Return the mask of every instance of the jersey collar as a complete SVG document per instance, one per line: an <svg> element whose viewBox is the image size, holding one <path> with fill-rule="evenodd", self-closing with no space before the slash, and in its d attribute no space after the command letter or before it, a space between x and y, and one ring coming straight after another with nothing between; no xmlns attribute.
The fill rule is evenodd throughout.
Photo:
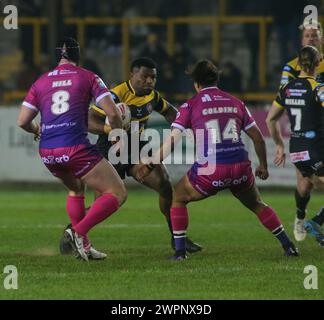
<svg viewBox="0 0 324 320"><path fill-rule="evenodd" d="M136 93L134 89L131 84L130 80L126 81L126 83L130 91L135 95L136 95Z"/></svg>
<svg viewBox="0 0 324 320"><path fill-rule="evenodd" d="M218 87L214 86L212 87L206 87L200 90L201 91L212 89L218 89Z"/></svg>

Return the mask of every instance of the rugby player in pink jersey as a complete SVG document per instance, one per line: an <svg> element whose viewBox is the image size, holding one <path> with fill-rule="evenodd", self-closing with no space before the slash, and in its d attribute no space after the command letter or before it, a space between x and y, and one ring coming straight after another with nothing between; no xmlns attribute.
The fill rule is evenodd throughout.
<svg viewBox="0 0 324 320"><path fill-rule="evenodd" d="M56 48L56 54L58 65L55 69L42 75L31 87L22 105L17 122L18 126L26 131L40 136L39 153L47 169L67 187L68 193L66 208L72 224L72 228L65 230L65 238L73 247L77 257L84 260L93 259L104 259L106 255L95 250L87 239L88 231L115 212L126 201L126 191L122 181L110 163L100 155L99 151L89 141L87 137L88 129L88 110L91 100L95 100L105 112L113 128L122 128L122 121L115 104L108 89L101 79L95 74L78 66L80 55L79 45L73 38L66 38L59 42ZM96 190L102 195L95 200L87 214L85 214L85 185ZM39 112L41 116L41 124L37 124L34 119Z"/></svg>
<svg viewBox="0 0 324 320"><path fill-rule="evenodd" d="M171 211L171 219L176 247L175 253L171 258L175 260L182 260L186 258L185 242L189 219L188 215L187 204L193 201L198 201L217 194L220 190L229 189L233 195L240 200L242 204L255 213L260 222L280 241L286 256L299 256L298 250L287 235L276 213L262 201L256 184L247 152L241 139L241 131L245 132L253 141L255 150L259 160L259 165L256 169L255 175L264 180L268 178L268 174L265 143L262 135L253 118L242 101L217 88L219 73L217 68L211 61L203 60L196 64L189 74L193 79L195 88L198 93L180 107L177 117L172 126L171 134L152 158L152 162L141 167L137 177L140 180L147 176L154 167L154 163L161 163L173 149L185 129L192 129L195 136L196 145L198 149L202 148L206 160L208 149L208 162L196 161L186 175L176 184ZM200 131L203 135L196 135Z"/></svg>

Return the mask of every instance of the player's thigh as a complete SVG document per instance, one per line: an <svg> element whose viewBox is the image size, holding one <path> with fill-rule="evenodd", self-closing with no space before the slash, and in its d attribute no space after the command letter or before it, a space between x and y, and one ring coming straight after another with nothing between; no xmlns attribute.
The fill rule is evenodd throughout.
<svg viewBox="0 0 324 320"><path fill-rule="evenodd" d="M306 177L303 176L300 171L296 168L297 187L297 189L300 195L302 196L306 196L311 192L313 188L313 184L310 178Z"/></svg>
<svg viewBox="0 0 324 320"><path fill-rule="evenodd" d="M119 200L120 204L126 200L126 190L123 182L116 171L110 163L106 159L102 159L97 165L84 176L82 177L82 181L87 185L101 194L104 193L111 193L115 195Z"/></svg>
<svg viewBox="0 0 324 320"><path fill-rule="evenodd" d="M172 187L166 167L162 164L160 164L155 166L155 167L152 171L148 176L144 178L143 184L149 188L150 188L163 195L167 195L172 196ZM140 167L140 165L134 165L130 170L129 172L131 176L135 179L137 178L135 178L137 171Z"/></svg>
<svg viewBox="0 0 324 320"><path fill-rule="evenodd" d="M251 186L251 187L245 190L239 191L241 190L232 191L232 194L246 207L252 211L256 213L258 213L266 206L263 202L259 191L255 183Z"/></svg>
<svg viewBox="0 0 324 320"><path fill-rule="evenodd" d="M313 184L314 185L315 185L317 189L323 190L324 188L324 176L319 176L313 175L311 178L311 180Z"/></svg>
<svg viewBox="0 0 324 320"><path fill-rule="evenodd" d="M72 196L80 196L84 194L85 190L85 186L81 179L75 177L70 173L61 173L59 177L58 177L61 181L67 188L69 191L69 195Z"/></svg>
<svg viewBox="0 0 324 320"><path fill-rule="evenodd" d="M206 198L209 197L200 193L195 189L194 188L190 182L187 175L186 175L181 178L181 179L176 185L173 194L173 202L172 206L175 207L180 206L183 204L190 203L188 202L198 201Z"/></svg>

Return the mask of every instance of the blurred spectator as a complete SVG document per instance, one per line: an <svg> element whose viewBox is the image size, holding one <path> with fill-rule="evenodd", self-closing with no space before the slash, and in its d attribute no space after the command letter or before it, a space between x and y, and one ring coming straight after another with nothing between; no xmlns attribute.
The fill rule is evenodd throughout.
<svg viewBox="0 0 324 320"><path fill-rule="evenodd" d="M157 34L151 33L147 36L147 38L146 42L138 54L139 56L148 57L154 60L158 65L160 68L168 59L168 55L165 49L162 45L160 41L158 41L158 37Z"/></svg>
<svg viewBox="0 0 324 320"><path fill-rule="evenodd" d="M300 34L298 30L298 26L302 23L303 19L303 12L304 8L307 4L307 1L301 0L296 1L294 0L271 0L271 12L273 16L274 21L274 25L276 29L278 37L280 56L281 64L283 64L295 57L299 47L300 47Z"/></svg>
<svg viewBox="0 0 324 320"><path fill-rule="evenodd" d="M131 24L130 26L129 24L129 29L131 37L131 41L136 44L145 42L146 39L150 31L150 29L149 25L143 24ZM126 18L133 18L143 16L148 13L147 12L147 7L145 7L146 2L142 1L138 1L140 2L136 2L136 6L132 5L127 6L127 8L124 12L123 17Z"/></svg>
<svg viewBox="0 0 324 320"><path fill-rule="evenodd" d="M225 63L221 69L222 70L220 75L219 88L222 90L229 92L237 93L241 93L242 91L242 74L240 70L231 62L229 61Z"/></svg>
<svg viewBox="0 0 324 320"><path fill-rule="evenodd" d="M17 90L25 91L29 89L31 85L41 74L41 69L36 66L32 63L24 63L21 70L20 71L17 75L17 79L16 84Z"/></svg>
<svg viewBox="0 0 324 320"><path fill-rule="evenodd" d="M30 40L33 39L33 30L32 26L23 24L19 24L19 36L20 48L24 54L23 59L25 63L32 63L33 57L33 41ZM45 9L45 5L42 1L38 0L29 0L25 1L19 1L19 16L30 16L35 17L40 16L42 12L44 15Z"/></svg>
<svg viewBox="0 0 324 320"><path fill-rule="evenodd" d="M44 1L40 0L25 0L23 1L19 1L18 8L19 6L19 15L24 16L32 16L30 17L40 16L45 13L46 4Z"/></svg>
<svg viewBox="0 0 324 320"><path fill-rule="evenodd" d="M41 60L40 64L38 68L39 68L41 74L48 72L48 70L54 69L54 68L56 65L56 61L52 61L51 59L51 55L49 54L44 54L42 55L41 56Z"/></svg>
<svg viewBox="0 0 324 320"><path fill-rule="evenodd" d="M74 16L85 17L90 16L88 17L99 16L97 15L103 11L99 9L101 0L90 0L92 1L86 0L74 0L72 5L74 14L71 15Z"/></svg>
<svg viewBox="0 0 324 320"><path fill-rule="evenodd" d="M103 74L100 69L98 65L95 61L88 57L84 60L83 65L83 67L93 72L99 76L101 78L103 78Z"/></svg>
<svg viewBox="0 0 324 320"><path fill-rule="evenodd" d="M248 46L250 54L249 65L249 70L248 89L253 90L258 89L258 81L259 47L259 25L255 24L247 23L243 25L246 42ZM252 0L248 0L241 4L241 14L259 16L265 16L269 14L268 6L269 8L268 2ZM268 38L270 34L268 24L267 37Z"/></svg>
<svg viewBox="0 0 324 320"><path fill-rule="evenodd" d="M189 1L187 0L176 0L178 1L170 0L165 0L161 1L160 6L158 10L158 17L163 18L161 19L166 19L169 17L185 17L190 15ZM187 42L188 36L188 25L186 24L181 24L176 26L175 31L175 37L176 41L178 41Z"/></svg>
<svg viewBox="0 0 324 320"><path fill-rule="evenodd" d="M173 68L175 73L176 87L178 93L185 93L192 92L193 88L192 82L190 78L186 75L186 71L196 62L196 58L192 51L186 44L181 42L177 42L175 46L175 52L172 58L173 64Z"/></svg>
<svg viewBox="0 0 324 320"><path fill-rule="evenodd" d="M177 88L177 83L175 70L174 70L172 61L168 59L160 66L158 66L157 87L158 90L163 93L163 94L166 99L170 99L173 94L178 93Z"/></svg>

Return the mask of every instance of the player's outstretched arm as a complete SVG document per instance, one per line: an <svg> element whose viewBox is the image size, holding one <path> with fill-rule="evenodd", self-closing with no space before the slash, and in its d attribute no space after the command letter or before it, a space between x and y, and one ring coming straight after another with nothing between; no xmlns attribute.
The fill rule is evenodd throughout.
<svg viewBox="0 0 324 320"><path fill-rule="evenodd" d="M164 113L164 117L169 124L171 124L176 120L177 112L178 112L176 108L172 105L169 102L168 104L168 108L165 114Z"/></svg>
<svg viewBox="0 0 324 320"><path fill-rule="evenodd" d="M37 115L38 111L22 106L17 120L17 125L24 130L37 136L40 134L40 125L33 121L33 120Z"/></svg>
<svg viewBox="0 0 324 320"><path fill-rule="evenodd" d="M282 108L280 108L274 104L273 104L267 116L266 123L271 136L276 145L276 156L274 160L274 163L276 166L285 165L285 154L283 138L282 138L279 121L285 110Z"/></svg>
<svg viewBox="0 0 324 320"><path fill-rule="evenodd" d="M180 129L173 127L170 134L161 145L159 150L154 154L153 159L153 163L160 163L172 153L175 147L179 141L182 135L182 131Z"/></svg>
<svg viewBox="0 0 324 320"><path fill-rule="evenodd" d="M175 146L176 146L180 139L182 135L182 131L180 129L176 128L172 128L170 135L168 136L160 147L153 156L150 163L142 164L141 166L137 171L136 175L136 179L141 182L143 182L143 179L150 174L150 172L154 169L154 165L157 164L162 163L163 160L168 157L171 152L173 152ZM145 162L145 159L143 159L143 162Z"/></svg>
<svg viewBox="0 0 324 320"><path fill-rule="evenodd" d="M112 96L108 95L101 99L98 103L99 106L103 109L107 116L111 127L113 129L118 128L122 129L123 125L122 124L122 119L115 103L111 97Z"/></svg>
<svg viewBox="0 0 324 320"><path fill-rule="evenodd" d="M247 135L250 137L254 144L255 151L257 155L259 161L259 165L256 169L255 175L264 180L265 180L269 177L268 169L266 153L266 145L262 134L260 130L257 125L255 125L250 128L246 130Z"/></svg>

